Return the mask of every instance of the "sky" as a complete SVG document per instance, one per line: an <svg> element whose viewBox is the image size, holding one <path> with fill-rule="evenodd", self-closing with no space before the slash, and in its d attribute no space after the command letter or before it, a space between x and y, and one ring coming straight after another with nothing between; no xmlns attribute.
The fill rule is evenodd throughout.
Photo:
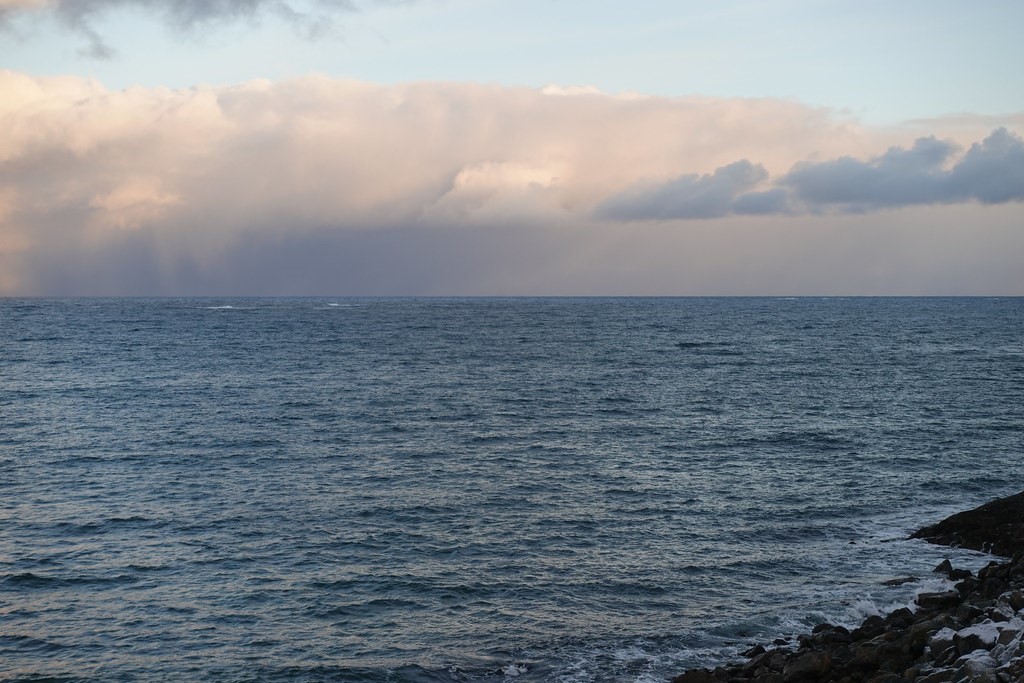
<svg viewBox="0 0 1024 683"><path fill-rule="evenodd" d="M1016 0L861 0L672 1L477 0L0 0L0 296L157 295L1024 295L1024 40L1024 4Z"/></svg>

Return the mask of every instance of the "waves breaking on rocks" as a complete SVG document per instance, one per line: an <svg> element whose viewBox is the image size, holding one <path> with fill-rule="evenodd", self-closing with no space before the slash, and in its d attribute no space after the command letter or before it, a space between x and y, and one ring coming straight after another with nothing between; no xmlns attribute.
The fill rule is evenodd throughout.
<svg viewBox="0 0 1024 683"><path fill-rule="evenodd" d="M1009 561L992 561L976 573L954 567L947 559L934 570L957 582L952 590L919 593L913 609L901 608L884 617L872 615L854 630L826 623L816 626L811 634L799 636L795 647L783 641L770 648L758 645L744 653L747 662L715 668L690 670L674 678L672 683L715 683L747 681L758 683L913 683L1019 683L1024 680L1024 493L991 502L915 532L912 537L954 547L995 548L1004 553L1015 552Z"/></svg>

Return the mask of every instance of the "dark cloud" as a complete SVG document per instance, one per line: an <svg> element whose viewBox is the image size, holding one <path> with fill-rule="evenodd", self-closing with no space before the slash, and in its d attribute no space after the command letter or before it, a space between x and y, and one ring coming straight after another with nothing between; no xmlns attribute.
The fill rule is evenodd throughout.
<svg viewBox="0 0 1024 683"><path fill-rule="evenodd" d="M1003 128L999 128L983 141L973 144L961 161L954 167L949 175L949 184L959 199L972 199L988 204L994 204L1024 200L1024 140Z"/></svg>
<svg viewBox="0 0 1024 683"><path fill-rule="evenodd" d="M984 140L971 146L967 153L951 166L947 163L956 151L955 145L931 137L918 139L911 149L894 147L879 157L866 161L845 157L829 162L799 164L778 183L791 190L795 198L811 211L835 209L851 212L859 212L916 205L960 203L974 201L990 204L1024 200L1024 140L1003 127L994 131Z"/></svg>
<svg viewBox="0 0 1024 683"><path fill-rule="evenodd" d="M264 15L277 17L289 23L306 36L315 37L328 32L334 27L337 15L356 11L371 4L402 4L411 0L278 0L53 0L44 4L26 3L0 8L0 26L9 25L16 16L47 11L57 18L60 23L83 36L88 42L82 53L93 58L110 58L115 52L94 27L93 21L102 15L125 9L139 9L155 15L175 30L190 31L211 25L255 20Z"/></svg>
<svg viewBox="0 0 1024 683"><path fill-rule="evenodd" d="M737 207L736 200L768 177L768 173L764 167L746 160L741 160L715 170L713 174L681 176L661 184L647 184L635 187L608 200L598 208L597 215L615 220L658 220L719 218L733 213L764 213L760 209L779 200L775 195L767 197L760 193Z"/></svg>
<svg viewBox="0 0 1024 683"><path fill-rule="evenodd" d="M857 213L911 206L978 202L991 205L1024 200L1024 139L1001 127L953 161L959 149L953 143L930 137L920 138L909 148L893 147L880 156L866 161L846 157L824 162L798 164L769 190L751 191L769 177L763 166L742 160L716 170L712 175L685 175L661 184L639 186L606 200L597 215L615 220L659 220L716 218L731 215L773 215L830 212Z"/></svg>

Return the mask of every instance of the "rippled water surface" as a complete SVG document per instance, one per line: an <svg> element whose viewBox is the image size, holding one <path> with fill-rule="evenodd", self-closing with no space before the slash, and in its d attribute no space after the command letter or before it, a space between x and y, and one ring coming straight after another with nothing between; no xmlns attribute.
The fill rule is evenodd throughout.
<svg viewBox="0 0 1024 683"><path fill-rule="evenodd" d="M824 618L849 622L912 599L942 556L973 567L987 558L903 539L915 527L1022 487L1024 461L1024 299L480 299L98 300L0 300L0 679L271 681L661 681L689 665L716 663L755 641L795 633ZM896 588L880 582L909 574L922 578Z"/></svg>

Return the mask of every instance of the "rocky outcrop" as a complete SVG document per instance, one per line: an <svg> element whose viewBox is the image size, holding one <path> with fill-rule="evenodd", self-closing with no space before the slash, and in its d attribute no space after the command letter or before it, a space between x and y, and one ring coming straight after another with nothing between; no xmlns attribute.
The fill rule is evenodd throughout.
<svg viewBox="0 0 1024 683"><path fill-rule="evenodd" d="M951 591L919 594L914 610L903 608L883 617L871 616L852 632L841 626L821 624L809 635L799 636L796 645L758 646L746 652L747 661L716 668L692 670L674 678L674 683L754 682L759 683L945 683L1024 683L1024 492L950 518L913 534L932 542L1015 554L1009 561L993 561L976 574L953 568L947 560L934 570L959 581Z"/></svg>
<svg viewBox="0 0 1024 683"><path fill-rule="evenodd" d="M956 514L934 525L922 528L910 537L923 539L936 544L972 549L1008 557L1024 548L1024 492L994 501L972 510Z"/></svg>

